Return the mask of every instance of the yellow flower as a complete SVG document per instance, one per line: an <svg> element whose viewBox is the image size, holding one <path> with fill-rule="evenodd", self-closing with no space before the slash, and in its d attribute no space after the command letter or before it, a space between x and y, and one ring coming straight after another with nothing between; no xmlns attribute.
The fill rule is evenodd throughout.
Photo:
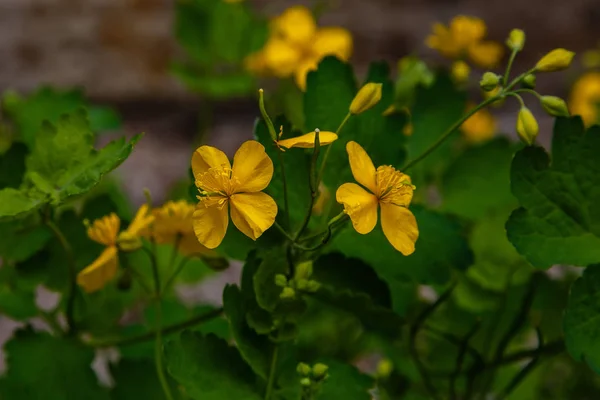
<svg viewBox="0 0 600 400"><path fill-rule="evenodd" d="M346 147L353 176L362 185L369 191L354 183L346 183L340 186L336 193L336 200L344 206L344 212L349 216L356 231L361 234L367 234L373 230L377 222L378 204L381 208L381 224L383 232L394 248L405 255L412 254L415 249L414 245L418 237L418 229L415 216L407 209L412 199L414 187L411 183L410 177L402 173L391 166L381 166L376 169L367 153L357 142L349 141Z"/></svg>
<svg viewBox="0 0 600 400"><path fill-rule="evenodd" d="M487 109L481 109L474 114L461 125L461 130L466 140L471 143L477 143L485 141L493 137L496 132L497 127L495 118L493 116ZM470 103L469 109L475 105L471 104Z"/></svg>
<svg viewBox="0 0 600 400"><path fill-rule="evenodd" d="M315 131L296 137L276 141L278 147L288 148L287 149L295 147L300 148L314 148L315 144L315 139L316 135ZM326 131L319 131L319 140L320 146L327 145L338 139L338 135L332 132Z"/></svg>
<svg viewBox="0 0 600 400"><path fill-rule="evenodd" d="M303 6L294 6L289 8L280 15L272 20L270 28L270 35L264 47L258 52L249 56L246 61L246 66L252 73L260 73L283 77L294 76L298 86L304 91L306 84L306 77L309 71L316 69L320 60L328 55L333 55L344 61L348 60L352 52L352 36L348 30L338 27L328 27L318 28L315 20L309 9Z"/></svg>
<svg viewBox="0 0 600 400"><path fill-rule="evenodd" d="M178 201L169 201L161 207L153 210L152 213L155 218L152 231L156 243L161 244L178 244L178 250L185 255L195 255L199 254L212 257L216 257L217 253L200 244L194 233L193 222L193 216L196 206L184 200Z"/></svg>
<svg viewBox="0 0 600 400"><path fill-rule="evenodd" d="M124 232L119 233L120 225L120 219L116 214L112 213L106 216L96 220L88 227L87 234L89 238L107 247L94 262L78 273L77 278L77 282L86 292L90 293L98 290L104 287L116 275L118 268L118 248L125 250L130 250L127 248L123 248L121 243L131 243L135 241L139 241L140 237L144 235L149 225L154 221L154 217L148 214L149 207L145 203L138 211L132 222Z"/></svg>
<svg viewBox="0 0 600 400"><path fill-rule="evenodd" d="M590 72L581 76L572 87L569 102L569 108L572 114L581 116L586 126L590 126L598 122L599 118L600 104L600 72Z"/></svg>
<svg viewBox="0 0 600 400"><path fill-rule="evenodd" d="M191 163L196 185L200 191L199 202L193 215L193 226L195 234L201 244L210 249L216 248L223 241L228 225L228 210L231 205L231 218L235 226L244 234L254 240L261 236L263 232L273 225L277 211L275 200L261 191L268 186L273 174L273 164L262 145L256 141L251 140L243 143L234 156L233 168L224 152L210 146L201 146L193 154Z"/></svg>
<svg viewBox="0 0 600 400"><path fill-rule="evenodd" d="M475 17L459 15L452 20L448 27L439 23L434 24L433 33L427 38L426 43L430 48L438 50L444 56L451 59L457 59L470 58L472 62L482 68L492 68L499 62L503 54L503 48L499 43L483 40L486 33L486 26L483 20Z"/></svg>

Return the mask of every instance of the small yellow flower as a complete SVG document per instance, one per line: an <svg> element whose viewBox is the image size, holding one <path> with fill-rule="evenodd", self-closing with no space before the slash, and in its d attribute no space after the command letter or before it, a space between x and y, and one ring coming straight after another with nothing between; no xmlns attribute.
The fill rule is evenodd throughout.
<svg viewBox="0 0 600 400"><path fill-rule="evenodd" d="M481 109L474 114L461 125L461 130L466 140L471 143L479 143L491 139L496 132L497 125L494 116L486 109ZM469 108L475 107L470 103Z"/></svg>
<svg viewBox="0 0 600 400"><path fill-rule="evenodd" d="M336 193L336 200L344 206L344 212L349 216L356 231L361 234L366 234L372 231L377 223L378 206L381 206L381 224L383 232L394 248L405 255L412 254L415 249L414 245L418 237L418 229L415 216L407 209L412 199L414 187L411 183L410 177L402 173L391 166L381 166L376 169L367 153L357 142L349 141L346 147L349 157L349 161L354 179L370 191L354 183L346 183L340 186Z"/></svg>
<svg viewBox="0 0 600 400"><path fill-rule="evenodd" d="M548 53L538 61L535 67L537 71L544 72L550 72L562 70L568 68L571 63L575 53L562 48L558 48L553 50Z"/></svg>
<svg viewBox="0 0 600 400"><path fill-rule="evenodd" d="M152 233L155 241L159 244L174 244L177 242L179 251L186 256L202 254L211 257L216 257L217 253L207 248L198 242L194 232L193 223L193 216L196 206L184 200L178 201L169 201L159 208L154 209L152 212L155 219L153 226Z"/></svg>
<svg viewBox="0 0 600 400"><path fill-rule="evenodd" d="M427 38L426 43L430 48L438 50L441 54L450 59L459 59L468 58L474 63L482 68L491 68L497 65L503 54L503 49L500 44L492 41L484 41L483 39L486 33L486 26L483 20L475 17L459 15L452 20L448 27L440 23L436 23L433 28L433 33Z"/></svg>
<svg viewBox="0 0 600 400"><path fill-rule="evenodd" d="M315 70L321 59L328 55L333 55L344 61L348 60L352 52L352 36L348 30L338 27L327 27L319 28L309 9L303 6L292 6L271 21L270 34L266 44L260 51L249 56L246 62L246 66L251 72L259 74L267 74L282 77L294 76L297 84L303 91L306 86L306 77L309 71Z"/></svg>
<svg viewBox="0 0 600 400"><path fill-rule="evenodd" d="M315 139L316 135L315 131L299 136L295 137L276 141L276 144L280 147L289 149L294 147L299 148L314 148L315 144ZM326 131L319 131L319 140L320 146L329 145L334 141L338 139L338 135L332 132Z"/></svg>
<svg viewBox="0 0 600 400"><path fill-rule="evenodd" d="M154 221L154 217L148 214L149 207L146 205L141 206L129 227L124 231L119 234L120 224L120 219L116 214L112 213L106 216L96 220L88 227L87 234L89 238L107 247L94 262L78 273L77 278L77 282L86 292L90 293L98 290L104 287L107 283L113 279L117 272L118 268L118 248L126 251L132 249L126 248L122 248L122 243L132 243L136 241L140 241L140 237L146 234L148 226Z"/></svg>
<svg viewBox="0 0 600 400"><path fill-rule="evenodd" d="M452 64L451 69L451 75L454 80L459 83L462 83L467 81L470 75L471 69L467 63L463 61L457 61Z"/></svg>
<svg viewBox="0 0 600 400"><path fill-rule="evenodd" d="M590 126L594 124L598 123L600 114L600 72L588 72L580 77L573 86L571 92L569 102L569 108L572 114L581 116L586 126Z"/></svg>
<svg viewBox="0 0 600 400"><path fill-rule="evenodd" d="M262 192L270 183L273 173L273 164L262 145L256 141L250 140L242 144L235 154L232 167L227 157L222 151L210 146L201 146L193 154L191 163L196 185L201 193L198 197L200 201L193 215L193 226L195 234L201 244L210 249L216 248L223 241L228 225L228 210L231 205L231 218L235 226L244 234L254 240L261 236L263 232L273 225L277 211L277 205L271 197Z"/></svg>

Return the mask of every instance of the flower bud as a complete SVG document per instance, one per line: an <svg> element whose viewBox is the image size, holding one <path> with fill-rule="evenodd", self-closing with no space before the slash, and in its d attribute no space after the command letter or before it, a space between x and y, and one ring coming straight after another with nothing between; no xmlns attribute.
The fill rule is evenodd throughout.
<svg viewBox="0 0 600 400"><path fill-rule="evenodd" d="M532 74L528 74L523 78L522 85L523 87L527 88L534 89L536 85L536 76Z"/></svg>
<svg viewBox="0 0 600 400"><path fill-rule="evenodd" d="M309 387L313 384L312 383L310 379L305 377L300 380L300 384L305 387Z"/></svg>
<svg viewBox="0 0 600 400"><path fill-rule="evenodd" d="M500 76L492 72L485 72L482 77L480 81L480 86L484 91L488 92L494 90L498 85L500 81Z"/></svg>
<svg viewBox="0 0 600 400"><path fill-rule="evenodd" d="M119 249L126 252L130 252L138 250L142 247L142 242L140 237L136 235L133 235L127 231L123 231L118 235L117 242Z"/></svg>
<svg viewBox="0 0 600 400"><path fill-rule="evenodd" d="M275 282L276 286L283 287L287 287L288 285L288 281L285 275L281 274L277 274L276 276L275 274Z"/></svg>
<svg viewBox="0 0 600 400"><path fill-rule="evenodd" d="M527 107L522 107L519 112L517 120L517 132L520 138L525 144L529 145L533 144L539 132L539 127L537 121L531 112Z"/></svg>
<svg viewBox="0 0 600 400"><path fill-rule="evenodd" d="M571 63L575 53L562 48L558 48L560 49L555 49L548 53L538 61L535 67L537 71L545 72L549 72L562 70L567 68Z"/></svg>
<svg viewBox="0 0 600 400"><path fill-rule="evenodd" d="M306 291L310 293L314 293L318 291L320 289L321 285L320 283L314 280L309 280L307 283Z"/></svg>
<svg viewBox="0 0 600 400"><path fill-rule="evenodd" d="M320 380L326 377L328 369L327 365L320 363L318 363L313 366L312 370L313 376L314 378Z"/></svg>
<svg viewBox="0 0 600 400"><path fill-rule="evenodd" d="M284 287L280 295L280 298L283 299L292 299L295 297L296 293L294 289L290 287Z"/></svg>
<svg viewBox="0 0 600 400"><path fill-rule="evenodd" d="M298 374L304 377L306 377L310 375L312 371L311 367L307 364L302 362L297 365L297 369L296 370Z"/></svg>
<svg viewBox="0 0 600 400"><path fill-rule="evenodd" d="M509 48L514 51L519 51L523 49L525 41L525 34L523 30L519 29L513 29L510 33L506 43Z"/></svg>
<svg viewBox="0 0 600 400"><path fill-rule="evenodd" d="M385 378L389 377L393 370L393 366L392 362L388 359L382 359L378 364L376 368L376 376L379 378Z"/></svg>
<svg viewBox="0 0 600 400"><path fill-rule="evenodd" d="M468 64L463 61L457 61L452 64L451 69L451 75L455 81L460 83L465 82L468 80L471 70Z"/></svg>
<svg viewBox="0 0 600 400"><path fill-rule="evenodd" d="M294 274L295 279L308 279L312 275L313 267L312 261L308 261L300 263L296 266L295 275Z"/></svg>
<svg viewBox="0 0 600 400"><path fill-rule="evenodd" d="M371 108L377 104L380 100L382 95L382 83L373 83L371 82L364 85L358 92L354 98L349 108L350 114L359 114Z"/></svg>
<svg viewBox="0 0 600 400"><path fill-rule="evenodd" d="M308 280L306 279L294 279L296 289L302 291L306 291L308 287Z"/></svg>
<svg viewBox="0 0 600 400"><path fill-rule="evenodd" d="M562 117L569 117L570 115L565 101L558 97L554 96L541 96L541 102L542 106L547 113L553 116Z"/></svg>

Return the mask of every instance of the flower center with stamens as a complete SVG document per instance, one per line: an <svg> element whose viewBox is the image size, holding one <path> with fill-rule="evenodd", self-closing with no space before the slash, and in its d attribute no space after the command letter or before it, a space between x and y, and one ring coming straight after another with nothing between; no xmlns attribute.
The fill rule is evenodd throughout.
<svg viewBox="0 0 600 400"><path fill-rule="evenodd" d="M391 203L404 206L408 206L412 198L412 193L415 188L410 181L410 177L397 170L391 166L379 166L376 173L377 192L376 194L380 202Z"/></svg>
<svg viewBox="0 0 600 400"><path fill-rule="evenodd" d="M238 184L237 179L232 178L232 169L223 165L224 166L211 168L206 172L197 177L195 183L199 190L200 194L197 198L203 202L206 207L217 205L220 208L224 206L231 195L235 194L235 188Z"/></svg>

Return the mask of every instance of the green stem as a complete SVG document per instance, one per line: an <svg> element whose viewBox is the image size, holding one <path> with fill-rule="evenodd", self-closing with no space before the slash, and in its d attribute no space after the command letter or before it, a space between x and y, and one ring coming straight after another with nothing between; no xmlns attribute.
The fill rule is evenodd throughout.
<svg viewBox="0 0 600 400"><path fill-rule="evenodd" d="M542 96L534 90L526 88L520 88L522 89L518 89L511 92L512 93L527 93L535 95L540 101ZM510 93L506 93L509 94L511 94Z"/></svg>
<svg viewBox="0 0 600 400"><path fill-rule="evenodd" d="M317 187L322 180L325 168L329 155L334 144L335 143L331 143L328 147L324 154L317 180ZM338 136L347 122L353 114L349 112L342 121L335 132Z"/></svg>
<svg viewBox="0 0 600 400"><path fill-rule="evenodd" d="M507 96L511 96L517 98L522 108L526 106L525 105L524 101L521 96L514 92L510 92L506 93Z"/></svg>
<svg viewBox="0 0 600 400"><path fill-rule="evenodd" d="M269 400L271 397L274 385L275 376L275 372L277 364L279 346L276 343L275 345L272 356L271 364L269 372L268 380L264 400Z"/></svg>
<svg viewBox="0 0 600 400"><path fill-rule="evenodd" d="M162 328L161 332L163 336L169 335L211 320L221 315L224 309L220 308L197 316L185 321ZM122 338L114 340L96 341L90 341L88 344L93 347L97 348L116 347L120 347L145 342L153 339L157 336L155 330L127 338Z"/></svg>
<svg viewBox="0 0 600 400"><path fill-rule="evenodd" d="M163 289L163 293L166 293L171 287L173 285L174 281L179 274L183 269L188 262L192 260L192 257L184 257L180 262L176 269L168 279L164 285Z"/></svg>
<svg viewBox="0 0 600 400"><path fill-rule="evenodd" d="M284 196L284 204L286 215L286 221L288 228L291 228L290 212L289 203L288 190L286 176L284 163L283 156L281 151L277 150L278 157L281 171Z"/></svg>
<svg viewBox="0 0 600 400"><path fill-rule="evenodd" d="M58 226L48 216L44 219L45 225L49 228L60 243L66 255L69 273L69 289L66 308L66 317L68 325L68 334L76 334L76 327L74 315L75 302L75 298L77 294L77 273L75 260L73 251L68 241Z"/></svg>
<svg viewBox="0 0 600 400"><path fill-rule="evenodd" d="M273 226L281 232L290 242L294 242L295 239L276 221L275 221L273 225Z"/></svg>
<svg viewBox="0 0 600 400"><path fill-rule="evenodd" d="M313 154L311 161L309 175L310 198L308 207L306 215L304 220L300 228L296 234L294 242L296 243L299 239L302 234L307 227L310 221L314 204L318 191L318 186L317 179L318 181L317 170L316 172L318 158L320 151L320 133L318 129L315 129L315 138Z"/></svg>
<svg viewBox="0 0 600 400"><path fill-rule="evenodd" d="M466 353L468 352L469 346L469 341L477 331L481 323L476 323L462 340L459 346L458 353L454 370L450 377L450 399L453 400L457 399L456 390L456 382L461 372L465 357Z"/></svg>
<svg viewBox="0 0 600 400"><path fill-rule="evenodd" d="M509 383L501 393L498 398L501 399L507 398L514 389L526 378L528 374L532 372L534 368L538 365L540 360L540 356L539 355L534 358L522 369L513 377ZM540 327L536 328L536 332L538 340L538 350L543 346L544 342L543 336Z"/></svg>
<svg viewBox="0 0 600 400"><path fill-rule="evenodd" d="M513 50L510 56L505 73L503 78L503 82L502 85L505 86L507 85L511 69L515 58L518 52L518 50Z"/></svg>

